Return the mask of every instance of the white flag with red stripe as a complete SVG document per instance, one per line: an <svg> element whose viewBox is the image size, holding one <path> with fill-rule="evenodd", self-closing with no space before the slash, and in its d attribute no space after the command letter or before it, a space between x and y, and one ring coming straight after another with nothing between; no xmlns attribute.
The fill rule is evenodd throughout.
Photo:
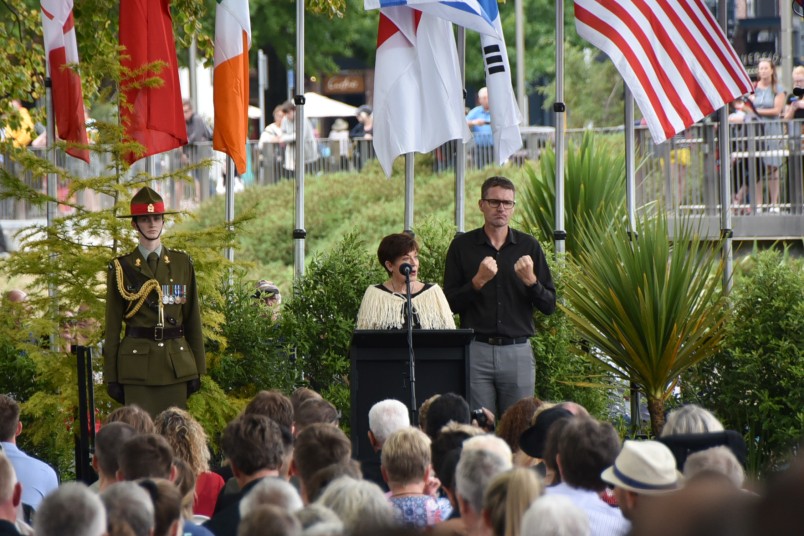
<svg viewBox="0 0 804 536"><path fill-rule="evenodd" d="M464 117L464 102L456 47L450 23L442 19L405 6L381 9L378 34L375 74L373 123L373 144L377 158L387 176L391 175L394 158L402 154L412 152L426 153L453 139L461 139L465 142L472 138Z"/></svg>
<svg viewBox="0 0 804 536"><path fill-rule="evenodd" d="M701 0L575 0L575 19L578 34L610 57L629 88L646 121L655 143L661 143L740 96L754 91L750 79L732 47L711 13Z"/></svg>
<svg viewBox="0 0 804 536"><path fill-rule="evenodd" d="M50 67L50 74L52 85L53 104L58 137L68 142L66 152L89 163L89 150L85 147L88 143L85 122L85 115L80 76L69 65L79 62L73 15L73 0L41 0L40 4L42 16L45 49ZM79 148L71 143L85 146Z"/></svg>

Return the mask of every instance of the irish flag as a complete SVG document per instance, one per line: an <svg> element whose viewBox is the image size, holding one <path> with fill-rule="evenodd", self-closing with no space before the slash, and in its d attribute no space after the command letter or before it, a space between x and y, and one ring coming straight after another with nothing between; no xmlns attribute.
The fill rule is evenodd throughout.
<svg viewBox="0 0 804 536"><path fill-rule="evenodd" d="M214 115L213 148L229 155L233 160L238 172L242 175L246 170L246 158L247 118L249 94L249 66L248 53L251 43L250 17L248 0L217 0L214 61Z"/></svg>
<svg viewBox="0 0 804 536"><path fill-rule="evenodd" d="M79 63L73 15L73 0L41 0L41 7L45 48L50 68L50 75L52 82L53 105L58 137L68 142L67 153L88 163L90 158L89 151L86 147L88 143L85 122L85 117L80 75L67 65Z"/></svg>

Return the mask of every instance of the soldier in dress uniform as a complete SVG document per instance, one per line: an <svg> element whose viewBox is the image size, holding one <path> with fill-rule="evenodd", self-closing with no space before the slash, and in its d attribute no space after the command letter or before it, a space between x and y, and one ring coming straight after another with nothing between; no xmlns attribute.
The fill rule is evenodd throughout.
<svg viewBox="0 0 804 536"><path fill-rule="evenodd" d="M164 225L164 215L176 212L166 212L161 195L145 186L131 199L130 215L120 216L131 218L131 225L139 233L139 245L131 253L114 259L109 265L107 280L106 325L104 349L104 379L110 396L121 403L139 405L153 416L172 405L185 409L187 397L200 388L200 375L207 372L195 275L192 261L186 253L164 247L160 239Z"/></svg>

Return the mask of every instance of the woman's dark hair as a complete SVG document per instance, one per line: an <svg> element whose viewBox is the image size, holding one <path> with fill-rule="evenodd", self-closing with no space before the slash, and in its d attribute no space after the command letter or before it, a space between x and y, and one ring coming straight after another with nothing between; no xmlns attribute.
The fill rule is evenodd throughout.
<svg viewBox="0 0 804 536"><path fill-rule="evenodd" d="M385 265L386 262L393 262L397 259L413 251L419 252L419 246L413 236L407 233L396 233L387 236L382 239L377 252L378 259L382 267L390 274L390 272Z"/></svg>

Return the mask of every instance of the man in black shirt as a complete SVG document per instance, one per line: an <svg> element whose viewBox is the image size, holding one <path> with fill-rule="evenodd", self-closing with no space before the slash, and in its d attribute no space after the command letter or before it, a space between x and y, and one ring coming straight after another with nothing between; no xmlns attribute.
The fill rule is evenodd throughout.
<svg viewBox="0 0 804 536"><path fill-rule="evenodd" d="M445 268L444 291L453 312L460 314L461 327L475 329L475 338L470 347L470 379L471 385L470 406L474 409L484 407L499 415L520 398L534 395L535 365L529 338L534 335L533 308L548 315L554 311L556 302L555 290L545 256L538 242L530 235L510 228L509 223L515 204L515 187L510 180L498 176L487 179L482 186L479 207L484 216L484 226L456 237L448 250Z"/></svg>

